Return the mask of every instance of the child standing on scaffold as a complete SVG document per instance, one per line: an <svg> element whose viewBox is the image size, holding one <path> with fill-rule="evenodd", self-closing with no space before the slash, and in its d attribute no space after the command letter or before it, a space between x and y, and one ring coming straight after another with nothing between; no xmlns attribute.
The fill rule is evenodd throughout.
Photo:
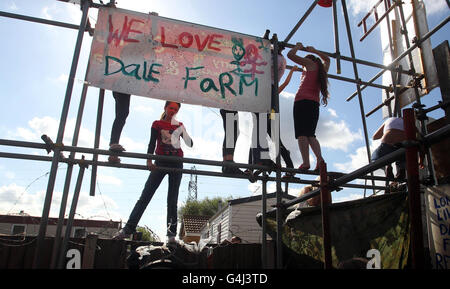
<svg viewBox="0 0 450 289"><path fill-rule="evenodd" d="M147 159L147 168L151 171L141 195L134 207L124 228L120 230L114 239L123 239L135 232L136 227L146 208L165 176L167 173L169 180L167 202L167 234L169 243L174 243L177 229L177 204L180 184L182 177L182 172L178 170L170 171L166 171L158 170L158 167L181 169L183 168L183 163L179 161L165 160L156 160L154 164L152 159ZM151 136L147 153L168 156L183 157L183 152L180 145L180 135L189 147L193 146L192 140L186 131L182 123L175 120L175 116L180 107L180 103L167 101L164 108L164 112L161 119L153 122L151 130Z"/></svg>
<svg viewBox="0 0 450 289"><path fill-rule="evenodd" d="M310 167L309 152L309 146L315 155L317 161L315 170L319 170L319 165L323 160L321 152L320 144L315 135L315 133L319 117L319 111L320 101L325 106L327 105L329 96L328 89L328 78L327 74L330 63L329 57L323 53L318 51L313 46L304 47L299 41L296 46L289 51L287 55L292 61L302 66L303 70L300 86L295 97L293 113L294 119L295 136L298 141L299 147L303 162L298 169L307 171ZM309 54L304 57L296 56L297 50L302 50L313 53L320 57ZM319 98L321 92L323 98Z"/></svg>

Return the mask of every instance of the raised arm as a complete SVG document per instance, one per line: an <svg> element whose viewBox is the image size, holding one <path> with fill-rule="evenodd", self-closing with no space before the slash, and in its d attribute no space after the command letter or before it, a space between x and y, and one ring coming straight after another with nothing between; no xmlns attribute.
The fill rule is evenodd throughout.
<svg viewBox="0 0 450 289"><path fill-rule="evenodd" d="M293 72L296 71L300 71L299 67L298 66L294 66L289 72L285 80L278 88L278 93L281 93L284 89L289 83L292 77Z"/></svg>
<svg viewBox="0 0 450 289"><path fill-rule="evenodd" d="M314 61L307 58L301 57L297 55L296 54L298 50L305 50L304 45L303 47L302 43L298 42L287 54L287 57L294 62L305 67L306 67L307 70L313 70L315 69L315 65Z"/></svg>
<svg viewBox="0 0 450 289"><path fill-rule="evenodd" d="M317 50L312 46L308 46L304 49L307 51L315 54L319 56L322 60L323 61L325 70L328 72L330 64L330 58L326 54L321 52Z"/></svg>

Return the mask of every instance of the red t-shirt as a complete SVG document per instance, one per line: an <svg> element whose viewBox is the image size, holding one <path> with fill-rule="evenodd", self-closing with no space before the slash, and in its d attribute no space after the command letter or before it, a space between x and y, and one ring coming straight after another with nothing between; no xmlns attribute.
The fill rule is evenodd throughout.
<svg viewBox="0 0 450 289"><path fill-rule="evenodd" d="M183 152L180 145L180 136L182 136L182 130L180 127L183 125L180 121L175 124L161 120L153 121L152 128L152 136L149 145L148 153L153 153L155 146L154 142L156 141L156 147L155 154L160 155L167 155L183 157ZM177 133L173 136L171 135L175 132ZM177 142L174 144L171 142Z"/></svg>
<svg viewBox="0 0 450 289"><path fill-rule="evenodd" d="M318 79L318 70L315 70L311 71L303 71L301 79L301 83L295 98L295 101L304 100L302 99L312 100L318 102L320 102L320 85Z"/></svg>

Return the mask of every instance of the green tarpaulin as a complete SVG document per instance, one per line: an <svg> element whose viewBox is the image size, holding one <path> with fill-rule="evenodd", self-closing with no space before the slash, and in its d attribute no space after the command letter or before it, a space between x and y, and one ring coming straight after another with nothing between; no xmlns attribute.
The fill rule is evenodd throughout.
<svg viewBox="0 0 450 289"><path fill-rule="evenodd" d="M406 193L396 193L387 195L375 196L364 199L334 204L330 205L330 220L332 251L332 263L334 268L338 268L348 261L355 260L365 260L369 262L369 266L378 266L383 269L401 269L407 265L409 246L409 218L407 197ZM293 218L292 210L285 212L282 236L284 251L284 263L286 268L323 268L324 258L322 232L321 207L300 208L301 213ZM267 231L275 240L276 234L276 220L274 214L268 214L267 223ZM379 259L375 259L379 251Z"/></svg>

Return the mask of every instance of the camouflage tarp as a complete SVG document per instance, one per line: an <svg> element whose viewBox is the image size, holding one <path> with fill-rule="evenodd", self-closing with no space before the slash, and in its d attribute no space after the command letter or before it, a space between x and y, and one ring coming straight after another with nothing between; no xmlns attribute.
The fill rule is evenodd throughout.
<svg viewBox="0 0 450 289"><path fill-rule="evenodd" d="M372 264L373 258L368 252L371 248L380 252L379 264L382 269L397 269L404 268L407 264L409 245L409 219L407 197L405 193L396 193L387 195L376 196L354 201L332 204L330 208L330 220L332 251L332 263L334 268L339 268L339 263L362 258ZM284 263L287 268L323 268L324 258L322 232L321 207L300 208L301 212L297 217L287 219L283 226L283 232L282 236L284 253ZM267 223L267 231L274 239L276 230L276 219L274 214L268 214ZM293 211L286 211L285 218Z"/></svg>

